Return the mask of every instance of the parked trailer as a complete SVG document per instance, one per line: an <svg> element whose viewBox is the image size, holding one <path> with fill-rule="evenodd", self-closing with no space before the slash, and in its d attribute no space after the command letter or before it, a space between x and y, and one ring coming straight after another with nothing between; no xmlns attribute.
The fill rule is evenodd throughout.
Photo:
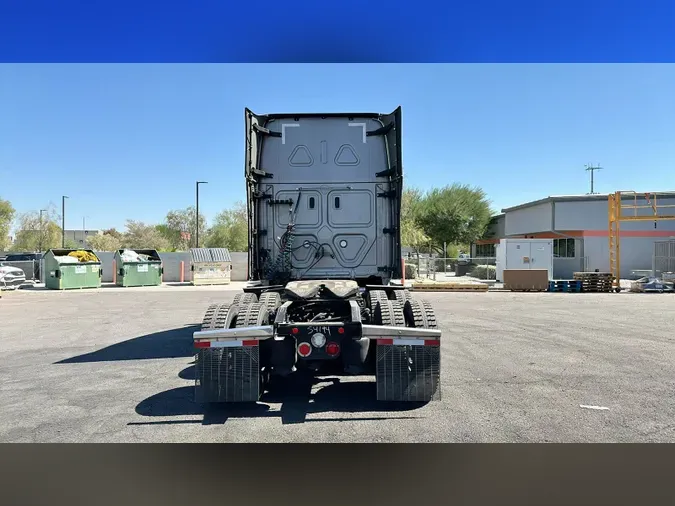
<svg viewBox="0 0 675 506"><path fill-rule="evenodd" d="M274 377L284 377L304 371L319 376L330 365L339 365L346 374L375 376L377 400L426 402L440 399L440 334L432 306L392 280L402 278L400 215L403 174L401 164L401 108L392 113L284 114L257 115L245 109L246 129L245 179L247 187L250 285L230 303L212 305L206 311L201 330L193 334L196 357L196 397L201 402L257 402Z"/></svg>

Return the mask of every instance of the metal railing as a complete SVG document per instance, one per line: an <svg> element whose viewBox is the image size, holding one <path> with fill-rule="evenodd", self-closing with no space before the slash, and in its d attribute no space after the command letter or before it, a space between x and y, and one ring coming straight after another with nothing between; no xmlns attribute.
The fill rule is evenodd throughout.
<svg viewBox="0 0 675 506"><path fill-rule="evenodd" d="M496 278L496 257L469 257L451 258L419 257L413 256L404 259L408 272L407 277L423 278L432 279L439 281L462 277L469 277L481 280L494 281Z"/></svg>

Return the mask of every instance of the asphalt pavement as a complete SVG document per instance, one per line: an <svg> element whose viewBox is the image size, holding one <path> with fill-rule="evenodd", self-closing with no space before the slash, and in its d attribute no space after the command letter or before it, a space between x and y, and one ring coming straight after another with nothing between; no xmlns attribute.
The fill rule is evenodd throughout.
<svg viewBox="0 0 675 506"><path fill-rule="evenodd" d="M173 287L158 289L105 289L62 292L23 289L0 298L0 441L11 442L615 442L675 442L675 335L671 321L675 294L456 293L419 293L434 305L442 333L442 400L418 407L377 403L372 378L326 377L311 383L296 381L282 395L266 396L254 407L205 409L193 402L194 374L191 337L209 303L230 301L238 291L223 288Z"/></svg>

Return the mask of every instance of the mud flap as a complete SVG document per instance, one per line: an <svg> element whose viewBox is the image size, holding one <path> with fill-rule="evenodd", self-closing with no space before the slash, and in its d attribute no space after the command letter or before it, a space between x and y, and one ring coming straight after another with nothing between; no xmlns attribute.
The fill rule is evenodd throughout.
<svg viewBox="0 0 675 506"><path fill-rule="evenodd" d="M195 363L195 401L205 403L228 402L257 402L263 392L261 371L260 346L264 341L273 337L274 333L272 326L265 325L244 328L203 330L193 333L196 354Z"/></svg>
<svg viewBox="0 0 675 506"><path fill-rule="evenodd" d="M403 401L422 402L437 401L441 399L440 378L440 348L439 341L380 339L377 341L376 360L376 388L378 401Z"/></svg>
<svg viewBox="0 0 675 506"><path fill-rule="evenodd" d="M257 402L261 394L261 385L259 351L259 347L257 343L253 346L240 346L212 347L199 349L196 358L195 370L196 374L195 395L196 401L202 403L237 402Z"/></svg>

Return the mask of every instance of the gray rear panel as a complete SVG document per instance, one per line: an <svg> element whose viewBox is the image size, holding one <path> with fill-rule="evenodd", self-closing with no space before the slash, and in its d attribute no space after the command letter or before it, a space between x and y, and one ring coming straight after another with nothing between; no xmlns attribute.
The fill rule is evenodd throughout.
<svg viewBox="0 0 675 506"><path fill-rule="evenodd" d="M381 278L384 282L401 275L399 218L402 182L400 108L388 115L370 114L279 114L259 116L246 109L246 172L250 227L249 278L256 280L270 278L269 266L280 256L279 239L286 231L290 220L294 222L294 240L292 248L290 279L343 278L354 279ZM315 253L321 248L325 255L317 260Z"/></svg>

